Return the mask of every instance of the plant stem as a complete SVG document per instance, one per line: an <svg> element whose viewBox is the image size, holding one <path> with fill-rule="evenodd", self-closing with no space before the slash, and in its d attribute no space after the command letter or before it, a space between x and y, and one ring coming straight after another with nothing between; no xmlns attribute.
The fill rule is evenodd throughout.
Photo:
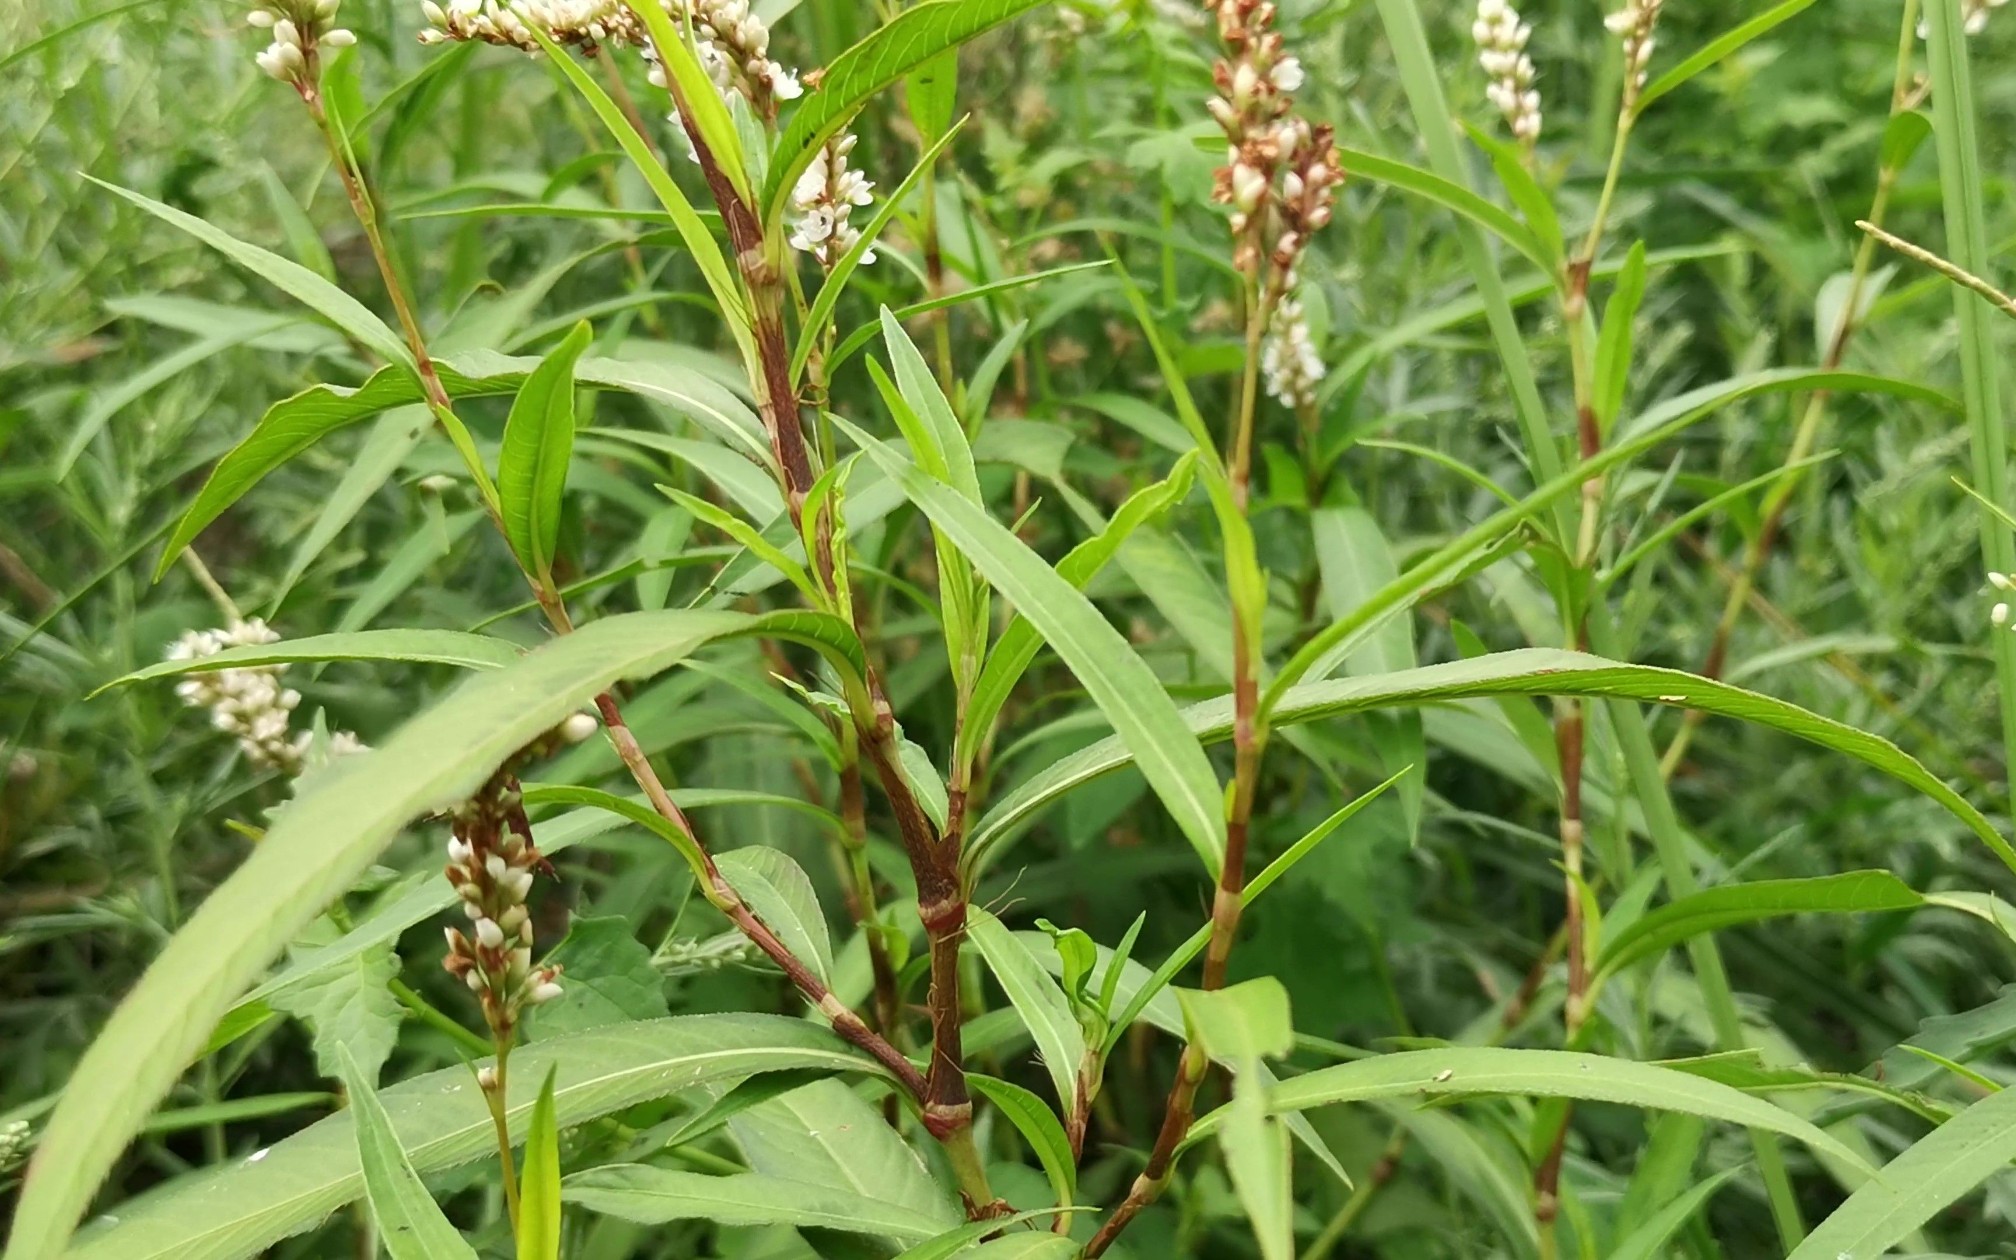
<svg viewBox="0 0 2016 1260"><path fill-rule="evenodd" d="M476 1054L489 1054L494 1047L492 1043L478 1036L435 1007L423 996L400 980L394 979L387 986L397 1001L422 1022L445 1035L466 1050Z"/></svg>
<svg viewBox="0 0 2016 1260"><path fill-rule="evenodd" d="M507 1113L508 1089L508 1060L512 1044L508 1038L500 1038L495 1044L494 1077L481 1087L492 1119L499 1154L500 1168L509 1220L515 1234L520 1217L520 1195Z"/></svg>

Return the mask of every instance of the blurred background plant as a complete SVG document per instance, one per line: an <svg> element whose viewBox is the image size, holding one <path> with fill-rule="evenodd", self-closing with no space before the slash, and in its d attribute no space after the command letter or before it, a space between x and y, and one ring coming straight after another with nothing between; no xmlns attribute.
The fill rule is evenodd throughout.
<svg viewBox="0 0 2016 1260"><path fill-rule="evenodd" d="M273 401L319 381L360 382L365 363L342 335L78 173L138 190L302 263L383 310L382 287L318 139L253 65L238 5L56 0L0 10L0 990L0 1123L35 1127L112 1004L289 796L288 776L248 759L162 686L89 693L221 618L194 565L147 583L162 537L208 469ZM999 370L981 448L991 499L1051 558L1165 466L1170 417L1119 285L1101 262L1108 233L1202 390L1222 392L1243 361L1211 175L1221 145L1205 112L1211 33L1183 0L1051 6L968 47L957 67L966 132L854 281L826 372L842 411L875 413L847 332L941 292L999 287L910 324L921 346L965 379L1021 320L1027 333ZM1563 913L1545 709L1514 696L1310 727L1302 755L1271 758L1255 846L1269 858L1336 807L1335 784L1365 788L1425 754L1425 792L1383 799L1297 869L1246 927L1231 973L1280 977L1312 1056L1504 1025L1513 1044L1554 1044L1564 990L1548 950ZM1893 98L1899 6L1832 0L1731 56L1638 123L1611 220L1654 245L1631 378L1634 411L1745 370L1823 360L1845 318L1860 326L1844 364L1958 393L1956 330L1945 280L1884 256L1845 311ZM421 47L417 4L347 0L361 54L343 61L331 98L359 124L393 244L439 350L530 352L588 316L622 357L747 387L641 182L564 81L506 49ZM1327 370L1304 432L1283 412L1262 426L1251 519L1275 587L1269 642L1291 643L1531 481L1451 217L1373 180L1353 179L1299 268L1301 313ZM1724 677L1893 739L1997 813L2007 794L1976 509L1960 490L1969 433L1951 414L1901 398L1840 395L1727 648ZM423 411L409 407L336 435L264 481L198 543L226 599L290 637L398 623L535 637L513 569ZM1769 1055L1930 1089L1938 1069L1894 1047L1914 1036L1997 1084L2010 1078L2010 942L1977 922L1928 914L1794 918L1721 938L1749 1032ZM1994 862L1945 811L1875 772L1760 727L1711 720L1672 776L1705 883L1885 868L1919 891L1998 887ZM192 1070L116 1174L126 1195L272 1141L338 1104L322 1039L375 1046L391 1077L451 1064L468 1049L433 1013L460 1000L429 928L373 954L365 980L308 997ZM1332 1110L1312 1116L1358 1183L1303 1182L1309 1255L1517 1255L1533 1107L1454 1111ZM569 936L568 971L643 985L642 1011L791 1010L780 980L703 904L663 843L628 828L567 853L541 936ZM1010 919L1035 908L1111 944L1146 912L1137 958L1162 958L1203 914L1191 856L1130 770L1069 795L975 895ZM631 720L677 781L833 802L823 780L821 725L753 684L781 665L747 646L643 688ZM563 536L562 581L703 550L712 535L651 490L656 480L715 495L714 471L671 409L608 393L594 402L663 432L656 446L596 437L586 410ZM1223 690L1227 615L1206 515L1138 533L1092 591L1181 698ZM1593 6L1540 1L1518 11L1547 123L1531 162L1577 222L1599 196L1622 77L1614 40ZM1404 85L1373 5L1286 0L1281 21L1306 72L1299 99L1346 147L1418 162ZM1649 552L1615 594L1637 661L1699 668L1761 517L1746 493ZM1616 479L1617 520L1631 542L1784 460L1805 399L1782 393L1739 402ZM1374 669L1562 640L1562 629L1531 563L1504 557L1365 650ZM861 549L898 706L947 688L916 533L888 528ZM1669 1149L1690 1181L1699 1125L1584 1108L1564 1173L1573 1213L1624 1216L1635 1166ZM2006 279L2016 240L2016 19L1986 9L1972 39L1991 258ZM299 729L381 738L450 679L438 665L293 669ZM1099 1101L1084 1179L1090 1202L1111 1203L1139 1168L1127 1137L1152 1131L1174 1055L1139 1035ZM1136 1255L1239 1255L1253 1247L1224 1175L1200 1161L1127 1238ZM1023 691L989 767L994 794L1093 737L1067 670ZM1700 992L1671 967L1615 1023L1623 1052L1649 1060L1713 1045ZM820 823L780 804L725 804L713 832L792 854L832 908L848 896ZM1689 1257L1780 1255L1760 1188L1741 1175L1670 1244ZM772 55L810 68L874 27L877 8L838 0L771 1ZM582 1255L799 1256L768 1230L645 1231L601 1221ZM1500 128L1465 5L1423 7L1449 99L1477 127ZM1924 1241L1952 1254L2007 1254L2016 1183L2005 1173ZM1936 156L1928 143L1897 171L1886 222L1911 241L1942 240ZM907 118L888 108L863 117L849 163L888 191L919 150ZM578 603L611 610L690 598L705 576L659 567L594 587ZM401 842L327 930L400 894L439 857L420 835ZM1692 50L1748 14L1679 4L1660 14L1659 47ZM1521 308L1536 352L1566 359L1554 305ZM615 765L600 743L563 754L553 781L583 781ZM354 1254L343 1218L275 1255ZM1802 1207L1817 1219L1840 1193L1797 1152ZM995 1186L1020 1208L1046 1201L1039 1172L1018 1165ZM1592 753L1588 787L1605 827L1621 767ZM1714 1134L1702 1169L1745 1168L1741 1134ZM1856 1132L1883 1157L1913 1136L1883 1115ZM13 1127L0 1131L0 1180L20 1163ZM464 404L489 434L507 403ZM498 1227L480 1186L461 1211ZM941 750L951 729L905 730Z"/></svg>

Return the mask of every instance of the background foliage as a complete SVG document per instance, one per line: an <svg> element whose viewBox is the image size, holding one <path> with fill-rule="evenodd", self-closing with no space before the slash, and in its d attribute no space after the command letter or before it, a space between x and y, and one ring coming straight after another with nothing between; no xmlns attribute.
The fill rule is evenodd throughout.
<svg viewBox="0 0 2016 1260"><path fill-rule="evenodd" d="M0 866L0 1109L35 1129L108 1012L289 795L159 684L92 693L219 614L187 569L148 583L161 539L209 468L271 403L317 382L362 380L357 351L278 293L78 173L137 190L332 277L378 311L385 297L320 146L286 93L258 74L233 5L52 3L0 12ZM1283 1072L1442 1041L1561 1045L1561 975L1541 965L1563 916L1547 702L1514 695L1316 722L1270 756L1254 846L1262 862L1399 769L1419 769L1296 866L1248 919L1231 972L1284 984L1300 1039ZM495 49L423 50L408 4L349 0L356 106L369 108L368 157L397 251L440 350L542 353L587 317L603 354L747 390L692 265L651 222L598 212L654 203L552 67ZM1626 414L1750 370L1819 362L1869 202L1898 49L1895 3L1827 0L1694 80L1640 123L1617 199L1615 238L1652 249ZM1328 376L1313 445L1284 411L1264 411L1252 523L1273 588L1266 637L1280 657L1403 568L1532 486L1502 372L1472 303L1473 278L1446 211L1359 177L1304 265ZM1214 421L1242 360L1210 180L1220 141L1201 108L1213 47L1180 3L1049 6L968 46L959 63L959 109L973 111L935 187L938 240L958 288L1104 259L1108 232ZM1910 398L1843 391L1729 652L1728 680L1893 740L1995 816L2008 798L1975 507L1962 492L1969 432L1953 412ZM338 434L263 481L197 543L232 599L288 635L402 625L541 638L502 540L483 526L446 441L411 407ZM1897 910L1782 918L1717 937L1761 1062L1874 1079L1954 1108L2008 1077L2010 937L1964 914ZM1094 266L987 293L910 332L968 379L1017 320L1028 337L996 387L976 454L993 514L1053 562L1172 461L1167 395L1111 268ZM464 1010L429 919L191 1069L117 1168L105 1205L264 1147L339 1106L337 1042L393 1083L456 1066L468 1049L419 1009ZM1704 885L1886 870L1919 894L2006 889L2008 876L1947 809L1873 768L1763 726L1710 718L1671 782ZM1302 1253L1406 1258L1532 1253L1528 1195L1546 1105L1515 1097L1426 1109L1403 1098L1310 1114L1358 1190L1299 1155L1295 1223ZM679 856L640 827L619 827L576 843L536 911L576 981L529 1029L539 1040L651 1014L800 1010L790 992L692 890ZM974 899L1017 930L1051 919L1111 947L1145 914L1134 958L1159 962L1209 911L1189 844L1131 770L1074 790L988 868ZM736 503L677 410L610 391L586 395L555 571L563 581L685 553L695 564L635 574L576 596L579 618L692 599L730 549L653 485ZM1668 1255L1783 1254L1742 1129L1600 1104L1578 1109L1563 1180L1569 1245L1606 1256L1659 1207L1686 1203ZM819 720L767 680L784 658L741 641L633 691L630 719L674 784L835 804ZM1089 591L1181 702L1225 690L1229 621L1209 512L1199 497L1131 540ZM1288 2L1282 24L1310 73L1300 101L1350 148L1422 163L1401 75L1374 5ZM941 761L953 738L929 533L908 508L855 541L906 738ZM1633 661L1697 669L1759 511L1749 493L1658 545L1613 593ZM1627 543L1782 460L1806 397L1780 393L1737 401L1616 477L1614 522ZM1572 226L1601 183L1619 70L1594 6L1548 2L1527 9L1548 112L1540 166ZM1507 554L1438 593L1352 659L1351 673L1568 643L1531 558ZM1845 365L1959 394L1956 329L1944 280L1879 257L1880 288ZM1091 1126L1078 1201L1110 1205L1138 1169L1175 1059L1170 1038L1140 1027L1123 1036ZM788 804L728 802L705 816L718 849L776 848L811 874L838 976L866 969L822 820ZM815 1229L687 1223L655 1229L584 1213L570 1224L570 1256L842 1256L855 1243ZM1711 1014L1678 953L1606 991L1604 1053L1650 1061L1712 1049ZM289 675L328 726L380 743L456 680L441 665L336 663ZM1070 671L1046 655L1013 700L990 768L992 798L1105 732ZM1262 1254L1223 1166L1201 1149L1125 1243L1139 1256ZM874 312L924 295L915 202L841 304L840 330L873 336L833 379L836 411L891 435L863 360L884 354ZM2015 245L2016 19L1971 39L1992 261ZM1588 768L1602 903L1655 889L1615 744L1599 729ZM1928 1131L1927 1116L1836 1089L1770 1093L1879 1164ZM415 827L297 950L312 949L433 877L439 838ZM2006 1255L2016 1184L2004 1171L1909 1243L1924 1253ZM818 65L873 27L866 4L770 4L785 61ZM706 1099L658 1093L566 1137L567 1169L606 1161ZM1421 10L1453 107L1490 126L1464 8ZM1897 179L1888 223L1913 241L1942 241L1938 156L1926 143ZM887 193L917 158L908 120L887 102L864 116L854 161ZM507 1238L480 1166L441 1167L427 1183L481 1247ZM1005 1121L983 1125L999 1191L1020 1209L1051 1202L1039 1164ZM757 1158L765 1116L679 1144L701 1173ZM1522 314L1551 404L1566 397L1560 318L1544 300ZM1694 49L1749 14L1675 3L1662 17L1661 48ZM1788 1144L1799 1208L1817 1222L1847 1191L1822 1159ZM973 1066L1049 1097L1051 1076L1008 1034ZM537 769L541 782L604 784L618 766L598 741ZM342 1212L273 1255L355 1255L361 1217ZM894 887L908 878L881 816L869 858ZM510 407L503 396L461 408L488 443ZM973 956L969 1000L1006 1010ZM615 441L600 428L641 430L690 444ZM1653 715L1662 748L1681 720L1672 707ZM1912 1039L1970 1073L1910 1054Z"/></svg>

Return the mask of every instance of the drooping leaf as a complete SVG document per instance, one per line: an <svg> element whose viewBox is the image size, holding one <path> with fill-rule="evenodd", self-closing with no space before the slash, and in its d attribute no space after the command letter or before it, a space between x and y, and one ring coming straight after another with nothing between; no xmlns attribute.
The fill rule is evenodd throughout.
<svg viewBox="0 0 2016 1260"><path fill-rule="evenodd" d="M1752 17L1716 38L1655 79L1639 92L1633 114L1641 114L1654 102L1721 61L1739 49L1810 7L1814 0L1783 0L1780 4Z"/></svg>
<svg viewBox="0 0 2016 1260"><path fill-rule="evenodd" d="M559 1260L561 1229L561 1189L555 1083L559 1064L549 1065L531 1114L526 1136L519 1197L519 1213L516 1230L517 1260Z"/></svg>
<svg viewBox="0 0 2016 1260"><path fill-rule="evenodd" d="M356 1155L380 1241L393 1260L477 1260L477 1254L443 1214L408 1159L386 1109L366 1073L339 1051L356 1137Z"/></svg>
<svg viewBox="0 0 2016 1260"><path fill-rule="evenodd" d="M1552 274L1555 262L1534 231L1495 204L1469 189L1430 171L1390 158L1357 149L1339 148L1342 163L1352 176L1387 184L1441 206L1491 233L1526 257L1545 274Z"/></svg>
<svg viewBox="0 0 2016 1260"><path fill-rule="evenodd" d="M218 463L175 528L156 568L156 580L195 537L263 478L333 432L392 408L419 403L424 398L417 379L402 367L379 370L357 388L317 385L271 406L248 435ZM604 359L582 359L575 364L576 383L632 393L646 400L672 406L729 444L740 446L758 460L768 460L767 443L755 414L729 391L697 371L657 363ZM515 393L539 364L536 360L472 350L435 363L441 383L452 399Z"/></svg>
<svg viewBox="0 0 2016 1260"><path fill-rule="evenodd" d="M574 366L594 335L584 320L525 378L507 418L498 459L497 484L506 537L528 572L549 586L575 429Z"/></svg>
<svg viewBox="0 0 2016 1260"><path fill-rule="evenodd" d="M325 318L410 378L415 365L404 340L378 317L330 281L299 264L239 240L199 218L129 190L85 174L86 179L197 238L238 265L278 287Z"/></svg>
<svg viewBox="0 0 2016 1260"><path fill-rule="evenodd" d="M142 681L232 668L341 661L386 661L445 664L485 672L503 668L522 658L525 651L509 641L488 636L448 630L398 629L331 633L230 648L206 657L164 660L126 674L103 685L99 691Z"/></svg>
<svg viewBox="0 0 2016 1260"><path fill-rule="evenodd" d="M524 1135L539 1079L556 1063L555 1107L558 1126L565 1129L649 1099L772 1070L817 1067L838 1071L874 1071L874 1066L827 1031L805 1021L765 1015L695 1015L613 1027L521 1047L511 1057L513 1133ZM246 1159L213 1168L144 1199L122 1205L79 1237L70 1254L76 1260L242 1260L307 1227L364 1193L351 1114L343 1111ZM379 1092L398 1140L422 1175L454 1166L495 1150L493 1123L468 1068L460 1065L407 1080ZM18 1233L11 1245L26 1247Z"/></svg>

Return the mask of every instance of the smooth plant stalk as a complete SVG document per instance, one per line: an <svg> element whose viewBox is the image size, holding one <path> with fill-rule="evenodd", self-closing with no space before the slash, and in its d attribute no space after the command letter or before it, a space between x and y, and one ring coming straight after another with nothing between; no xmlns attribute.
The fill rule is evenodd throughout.
<svg viewBox="0 0 2016 1260"><path fill-rule="evenodd" d="M511 1048L509 1038L500 1038L495 1045L495 1063L487 1080L479 1071L479 1081L492 1122L499 1153L500 1170L509 1221L515 1233L520 1217L520 1194L507 1112L508 1060Z"/></svg>

